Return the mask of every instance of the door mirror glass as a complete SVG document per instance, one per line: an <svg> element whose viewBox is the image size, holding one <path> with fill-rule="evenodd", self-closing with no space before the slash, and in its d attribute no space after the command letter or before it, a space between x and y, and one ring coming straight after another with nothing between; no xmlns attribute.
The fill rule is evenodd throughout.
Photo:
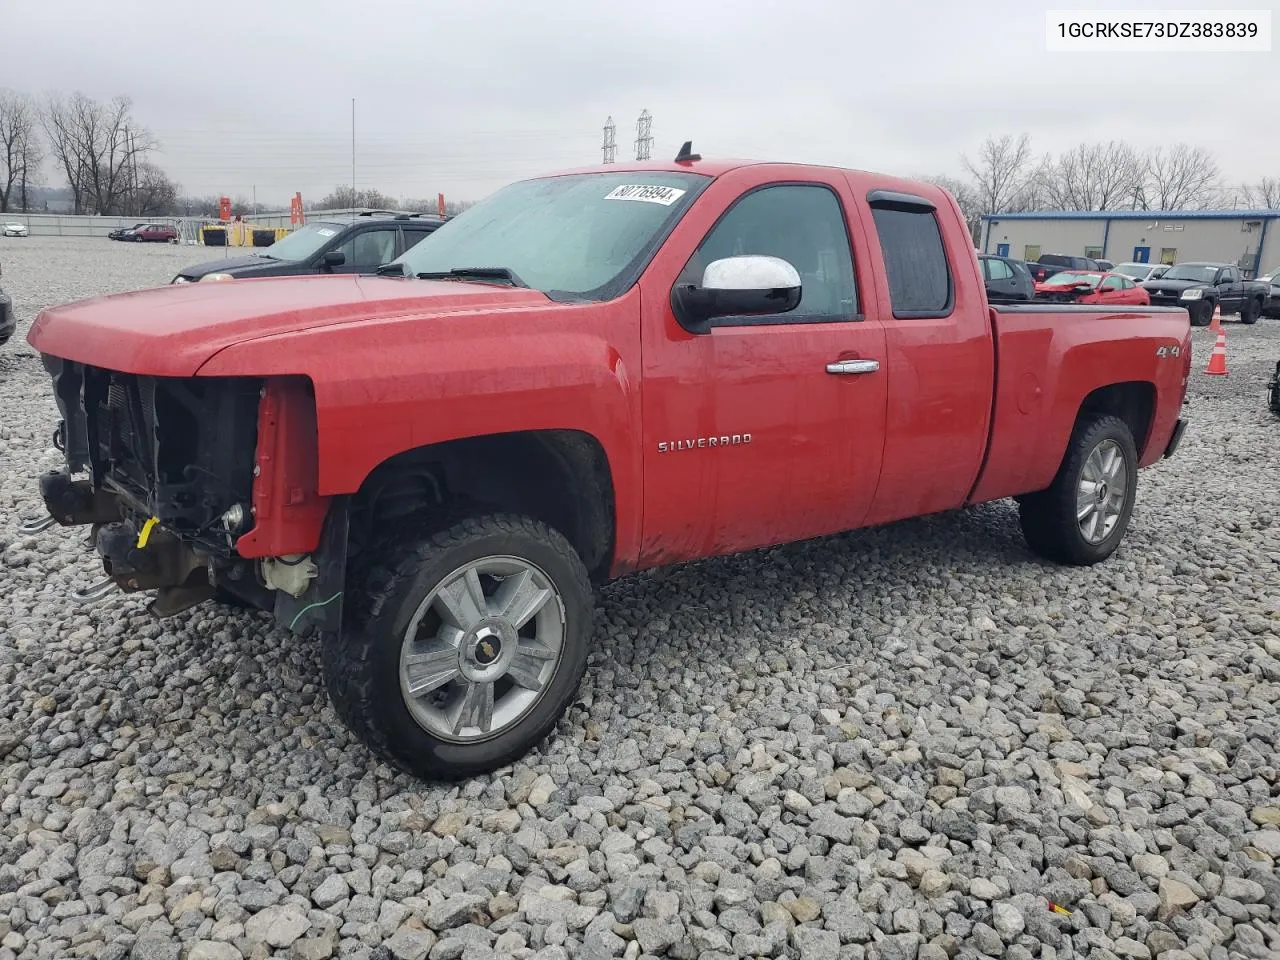
<svg viewBox="0 0 1280 960"><path fill-rule="evenodd" d="M323 255L322 264L327 267L335 267L344 265L346 261L346 254L341 250L330 250Z"/></svg>
<svg viewBox="0 0 1280 960"><path fill-rule="evenodd" d="M802 288L800 275L792 264L778 257L763 255L743 255L718 259L708 264L704 270L700 285L680 285L673 292L673 306L682 323L695 332L702 332L712 318L725 316L774 315L794 310L801 302Z"/></svg>

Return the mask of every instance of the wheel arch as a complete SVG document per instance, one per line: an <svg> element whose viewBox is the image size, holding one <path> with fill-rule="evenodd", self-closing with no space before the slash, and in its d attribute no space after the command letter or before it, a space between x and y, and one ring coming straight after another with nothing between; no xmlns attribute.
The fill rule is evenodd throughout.
<svg viewBox="0 0 1280 960"><path fill-rule="evenodd" d="M594 583L607 580L616 548L616 503L611 465L601 441L587 432L569 429L550 429L493 434L451 440L406 450L383 461L370 471L352 498L351 539L358 544L375 538L386 529L430 519L433 515L479 509L522 514L540 520L562 533L578 552Z"/></svg>
<svg viewBox="0 0 1280 960"><path fill-rule="evenodd" d="M1121 419L1131 431L1140 461L1149 442L1157 404L1157 389L1155 384L1149 381L1126 381L1098 387L1084 397L1077 412L1073 428L1073 434L1084 423L1097 416L1114 415Z"/></svg>

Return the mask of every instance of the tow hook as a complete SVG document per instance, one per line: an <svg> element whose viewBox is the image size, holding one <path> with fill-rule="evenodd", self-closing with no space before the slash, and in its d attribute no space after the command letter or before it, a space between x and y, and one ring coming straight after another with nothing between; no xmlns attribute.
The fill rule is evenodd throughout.
<svg viewBox="0 0 1280 960"><path fill-rule="evenodd" d="M26 536L39 534L48 530L57 523L57 519L50 515L42 516L33 516L23 519L18 529L18 534Z"/></svg>
<svg viewBox="0 0 1280 960"><path fill-rule="evenodd" d="M211 598L215 590L209 581L208 558L187 546L177 537L165 530L153 518L140 526L129 520L121 520L103 525L97 530L96 545L107 577L73 593L72 599L83 604L97 603L117 589L127 593L157 590L156 598L149 606L149 611L158 618L170 616Z"/></svg>
<svg viewBox="0 0 1280 960"><path fill-rule="evenodd" d="M93 605L99 603L116 590L117 586L116 581L109 576L94 582L84 589L73 591L70 596L72 600L82 605Z"/></svg>

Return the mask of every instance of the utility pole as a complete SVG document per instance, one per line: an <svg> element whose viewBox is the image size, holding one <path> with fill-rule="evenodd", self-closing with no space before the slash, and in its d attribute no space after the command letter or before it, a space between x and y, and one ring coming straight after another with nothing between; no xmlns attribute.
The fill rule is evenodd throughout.
<svg viewBox="0 0 1280 960"><path fill-rule="evenodd" d="M351 147L352 167L351 181L352 191L351 202L352 208L356 208L356 150L355 127L355 99L353 96L351 106L352 111L351 118L351 125L352 143Z"/></svg>
<svg viewBox="0 0 1280 960"><path fill-rule="evenodd" d="M602 149L603 155L603 164L613 164L616 159L616 126L611 116L608 117L604 128L604 136Z"/></svg>
<svg viewBox="0 0 1280 960"><path fill-rule="evenodd" d="M641 114L637 123L636 160L641 161L651 159L653 138L651 132L652 116L646 108Z"/></svg>

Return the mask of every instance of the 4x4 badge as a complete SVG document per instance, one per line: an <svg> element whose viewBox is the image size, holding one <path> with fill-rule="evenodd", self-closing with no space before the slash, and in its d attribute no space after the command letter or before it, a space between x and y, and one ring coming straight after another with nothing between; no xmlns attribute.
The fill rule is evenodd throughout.
<svg viewBox="0 0 1280 960"><path fill-rule="evenodd" d="M1176 358L1180 356L1180 347L1176 345L1167 345L1156 348L1156 354L1157 358Z"/></svg>

